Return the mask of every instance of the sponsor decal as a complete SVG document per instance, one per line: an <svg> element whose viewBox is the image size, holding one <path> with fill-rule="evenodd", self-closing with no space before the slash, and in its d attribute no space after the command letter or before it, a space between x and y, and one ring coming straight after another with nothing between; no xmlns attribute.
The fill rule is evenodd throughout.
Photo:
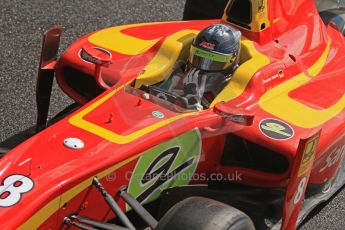
<svg viewBox="0 0 345 230"><path fill-rule="evenodd" d="M204 41L199 44L199 45L204 48L212 50L214 50L215 46L216 45L211 43Z"/></svg>
<svg viewBox="0 0 345 230"><path fill-rule="evenodd" d="M208 51L192 46L191 49L191 53L197 56L208 59L212 61L230 63L233 58L234 55L232 53L230 54L224 55L226 54L221 54Z"/></svg>
<svg viewBox="0 0 345 230"><path fill-rule="evenodd" d="M182 135L167 142L157 146L145 152L138 161L132 174L127 191L141 203L147 203L157 199L163 190L170 188L179 186L188 185L195 171L200 158L201 148L201 138L198 130L193 130Z"/></svg>
<svg viewBox="0 0 345 230"><path fill-rule="evenodd" d="M277 140L286 140L292 138L294 135L294 131L292 127L286 123L282 121L275 119L265 119L260 122L259 127L262 133L266 136L272 139Z"/></svg>
<svg viewBox="0 0 345 230"><path fill-rule="evenodd" d="M165 117L163 113L159 111L153 111L152 114L153 116L158 118L161 119Z"/></svg>
<svg viewBox="0 0 345 230"><path fill-rule="evenodd" d="M269 83L274 80L282 78L286 75L284 73L281 69L278 73L268 78L263 80L263 84L265 84Z"/></svg>
<svg viewBox="0 0 345 230"><path fill-rule="evenodd" d="M245 115L229 114L225 112L220 111L216 109L214 111L226 120L231 121L235 123L247 126L253 125L254 115Z"/></svg>
<svg viewBox="0 0 345 230"><path fill-rule="evenodd" d="M320 173L330 168L343 159L345 154L345 145L341 146L343 147L338 147L334 149L333 150L329 156L327 158L324 166L320 169Z"/></svg>
<svg viewBox="0 0 345 230"><path fill-rule="evenodd" d="M88 53L86 50L82 49L79 52L79 57L84 61L98 65L102 65L104 64L102 60L97 57L95 57ZM99 51L102 52L108 56L110 60L112 58L112 54L107 50L102 48L97 47L93 47L91 48Z"/></svg>
<svg viewBox="0 0 345 230"><path fill-rule="evenodd" d="M294 201L294 205L296 205L301 199L304 193L307 183L307 177L303 177L299 183L297 187L297 193L295 194Z"/></svg>
<svg viewBox="0 0 345 230"><path fill-rule="evenodd" d="M317 145L319 140L319 136L316 136L316 137L312 139L307 142L305 147L301 163L298 173L298 175L299 177L304 175L311 169L315 156Z"/></svg>
<svg viewBox="0 0 345 230"><path fill-rule="evenodd" d="M7 177L3 180L1 185L0 188L0 207L10 207L15 205L20 202L24 193L26 193L30 191L34 188L34 183L31 178L19 174L15 174Z"/></svg>
<svg viewBox="0 0 345 230"><path fill-rule="evenodd" d="M250 121L247 120L245 116L239 115L233 115L224 113L220 113L221 116L225 118L225 119L239 124L246 125L250 125Z"/></svg>
<svg viewBox="0 0 345 230"><path fill-rule="evenodd" d="M258 0L258 10L259 12L263 12L265 9L265 0ZM260 16L263 17L263 15Z"/></svg>

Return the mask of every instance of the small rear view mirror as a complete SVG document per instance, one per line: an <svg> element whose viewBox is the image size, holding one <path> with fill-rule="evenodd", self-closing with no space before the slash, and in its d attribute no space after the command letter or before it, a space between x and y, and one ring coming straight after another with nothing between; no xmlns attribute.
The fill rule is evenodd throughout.
<svg viewBox="0 0 345 230"><path fill-rule="evenodd" d="M226 105L227 104L223 102L215 105L214 110L214 112L222 117L224 118L222 119L229 121L246 126L250 126L254 123L253 122L255 115L254 113L247 110L239 109L235 109Z"/></svg>

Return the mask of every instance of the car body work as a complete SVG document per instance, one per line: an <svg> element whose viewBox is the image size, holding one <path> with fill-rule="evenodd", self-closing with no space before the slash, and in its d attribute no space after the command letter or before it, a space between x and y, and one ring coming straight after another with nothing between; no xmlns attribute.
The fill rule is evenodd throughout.
<svg viewBox="0 0 345 230"><path fill-rule="evenodd" d="M155 202L165 190L174 188L208 186L212 177L217 181L233 183L248 186L247 192L254 194L257 189L282 190L279 218L267 226L293 229L316 204L328 198L342 185L343 159L345 151L345 62L344 58L345 48L344 35L331 23L326 25L320 16L312 0L291 1L253 0L236 9L236 1L230 1L222 19L194 21L149 23L111 27L86 35L71 45L57 61L41 60L41 77L53 72L61 89L82 106L60 121L38 133L6 154L0 161L1 182L0 211L2 229L48 229L67 228L64 219L74 213L107 222L115 217L92 182L94 176L99 179L110 194L116 194L123 186L127 186L127 192L143 204ZM207 26L218 22L229 23L242 31L240 65L227 86L214 100L210 108L202 111L183 111L141 90L142 86L153 85L163 81L175 67L175 63L187 60L191 43L198 32ZM122 210L129 210L124 201L116 198ZM55 28L55 38L60 36L60 29ZM240 8L243 14L236 14Z"/></svg>

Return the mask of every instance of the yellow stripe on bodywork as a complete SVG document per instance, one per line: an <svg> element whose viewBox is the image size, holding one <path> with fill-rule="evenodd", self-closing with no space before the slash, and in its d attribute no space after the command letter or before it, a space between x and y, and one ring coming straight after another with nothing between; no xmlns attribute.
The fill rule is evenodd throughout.
<svg viewBox="0 0 345 230"><path fill-rule="evenodd" d="M178 115L161 121L132 133L128 135L121 135L104 128L96 124L90 122L84 119L84 115L85 116L94 110L99 106L109 99L120 90L125 86L121 86L106 95L78 113L69 119L69 122L73 125L79 128L101 137L111 142L118 144L126 144L131 142L147 134L160 128L170 124L185 117L197 114L197 112L187 113Z"/></svg>
<svg viewBox="0 0 345 230"><path fill-rule="evenodd" d="M144 73L138 76L135 83L135 88L139 88L143 85L152 85L163 81L166 77L170 75L178 59L185 61L189 55L190 46L194 38L199 32L198 30L182 30L170 36L164 41L159 50L155 56L145 68Z"/></svg>
<svg viewBox="0 0 345 230"><path fill-rule="evenodd" d="M100 179L104 178L105 176L114 171L129 163L134 160L140 157L145 152L143 152L125 160L101 172L94 176L90 177L82 182L71 189L62 194L62 195L55 198L33 215L23 224L17 229L22 230L29 230L36 229L42 225L47 219L61 208L64 204L68 202L90 186L92 185L92 181L95 176Z"/></svg>
<svg viewBox="0 0 345 230"><path fill-rule="evenodd" d="M36 229L41 225L52 215L56 212L57 212L60 206L60 204L61 196L57 197L51 201L37 212L33 215L23 224L19 227L16 229L21 230L29 230Z"/></svg>
<svg viewBox="0 0 345 230"><path fill-rule="evenodd" d="M126 25L108 28L97 32L91 35L88 39L89 42L94 44L94 45L98 46L123 54L128 55L132 55L130 56L141 54L145 52L156 44L161 38L154 39L150 40L146 40L138 38L128 35L122 33L121 31L127 29L149 25L163 24L170 23L175 23L173 22L158 22L154 23L149 23Z"/></svg>
<svg viewBox="0 0 345 230"><path fill-rule="evenodd" d="M161 82L173 68L179 56L184 55L183 52L189 51L189 46L186 50L187 44L191 43L194 37L200 31L194 30L182 30L168 37L150 63L145 68L145 73L137 78L136 83L136 87L146 84ZM112 91L80 112L69 119L69 122L73 125L103 138L111 142L118 144L127 144L147 134L172 123L185 117L192 115L197 113L188 113L182 114L163 120L132 133L124 136L111 131L91 122L85 120L84 117L113 96L115 94L125 86L122 86Z"/></svg>
<svg viewBox="0 0 345 230"><path fill-rule="evenodd" d="M270 61L268 57L264 55L257 51L252 41L245 39L241 40L241 62L243 62L237 69L234 73L232 78L229 83L214 100L211 105L212 107L216 104L220 102L226 102L234 99L241 95L256 72L266 65L270 64Z"/></svg>
<svg viewBox="0 0 345 230"><path fill-rule="evenodd" d="M268 113L272 114L290 123L303 128L312 128L317 127L336 116L338 114L345 108L345 95L334 105L326 109L314 109L289 97L289 93L303 85L308 83L319 74L325 65L330 51L330 39L325 50L321 56L307 71L307 73L302 73L283 83L275 87L264 94L259 101L259 104L262 109Z"/></svg>

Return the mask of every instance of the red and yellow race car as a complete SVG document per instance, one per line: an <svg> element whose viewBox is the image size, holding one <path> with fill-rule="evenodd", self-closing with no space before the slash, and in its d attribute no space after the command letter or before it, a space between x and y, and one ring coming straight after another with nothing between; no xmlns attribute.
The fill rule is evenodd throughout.
<svg viewBox="0 0 345 230"><path fill-rule="evenodd" d="M191 0L186 3L185 19L208 19L185 21L148 23L111 27L86 35L71 45L61 57L57 57L62 28L56 26L45 33L37 83L37 105L38 111L36 134L8 152L1 148L3 155L0 161L0 225L2 229L240 229L295 229L318 204L328 199L345 184L345 77L345 12L334 1L292 0L240 0L218 1L214 9ZM241 32L239 63L225 87L202 109L194 110L184 107L184 99L163 90L156 94L157 86L166 80L179 64L188 60L195 37L206 27L219 23L232 26ZM47 116L54 77L64 92L76 102L47 123Z"/></svg>

